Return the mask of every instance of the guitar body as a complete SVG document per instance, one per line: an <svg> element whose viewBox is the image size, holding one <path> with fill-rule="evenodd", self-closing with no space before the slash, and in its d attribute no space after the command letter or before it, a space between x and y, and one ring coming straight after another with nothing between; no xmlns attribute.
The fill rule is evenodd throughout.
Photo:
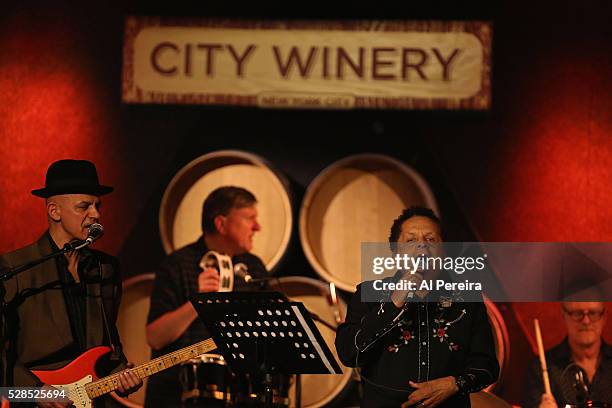
<svg viewBox="0 0 612 408"><path fill-rule="evenodd" d="M111 351L109 347L99 346L88 350L73 361L61 368L53 370L33 370L32 372L44 383L66 391L66 396L73 401L74 406L78 408L91 408L94 399L118 389L120 385L119 374L115 373L102 378L98 378L95 368L100 359ZM212 339L207 339L164 356L154 359L129 370L141 379L216 349L217 347Z"/></svg>
<svg viewBox="0 0 612 408"><path fill-rule="evenodd" d="M92 401L85 388L86 384L98 379L95 370L96 362L103 356L111 351L110 347L100 346L88 350L64 367L54 370L34 370L33 372L43 383L51 385L59 389L65 389L67 393L67 397L72 400L75 406L81 408L90 408L92 405Z"/></svg>
<svg viewBox="0 0 612 408"><path fill-rule="evenodd" d="M87 375L91 375L93 379L98 379L95 372L95 365L99 358L111 351L110 347L102 346L89 349L64 367L54 370L36 370L32 372L45 384L62 384L75 382Z"/></svg>

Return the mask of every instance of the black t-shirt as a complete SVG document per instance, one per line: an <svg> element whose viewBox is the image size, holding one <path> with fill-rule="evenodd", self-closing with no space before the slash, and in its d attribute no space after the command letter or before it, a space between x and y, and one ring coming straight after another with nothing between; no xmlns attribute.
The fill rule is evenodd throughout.
<svg viewBox="0 0 612 408"><path fill-rule="evenodd" d="M591 383L584 372L582 374L587 388L576 385L576 375L581 369L572 361L571 352L567 339L547 352L546 357L552 393L558 405L571 404L583 404L587 399L597 403L612 403L612 347L602 341L600 352L600 359L598 367ZM527 374L524 400L522 405L526 408L539 407L544 388L539 359L535 358L532 363Z"/></svg>
<svg viewBox="0 0 612 408"><path fill-rule="evenodd" d="M77 283L68 268L68 261L65 256L58 256L56 259L56 264L63 292L70 323L72 334L75 341L75 350L84 351L86 347L86 301L86 288L82 279ZM53 252L58 250L57 246L49 234L46 235L50 241Z"/></svg>
<svg viewBox="0 0 612 408"><path fill-rule="evenodd" d="M72 335L74 342L65 348L60 352L43 361L43 363L73 359L88 349L87 339L87 302L88 296L93 296L88 291L88 284L100 285L101 281L99 266L101 253L85 248L80 251L77 269L79 277L79 283L75 280L68 268L68 259L64 256L59 256L55 258L56 266L67 311ZM53 253L59 249L47 231L46 238L49 240ZM106 335L104 335L105 340L105 344L110 344ZM102 330L107 330L103 326Z"/></svg>

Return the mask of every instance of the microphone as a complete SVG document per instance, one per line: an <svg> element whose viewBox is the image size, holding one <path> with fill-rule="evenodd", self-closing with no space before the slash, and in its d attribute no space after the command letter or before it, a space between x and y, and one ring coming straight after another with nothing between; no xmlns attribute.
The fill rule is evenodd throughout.
<svg viewBox="0 0 612 408"><path fill-rule="evenodd" d="M103 236L104 232L104 229L102 225L98 223L94 223L89 226L88 232L88 236L85 241L89 244L88 245L92 243Z"/></svg>
<svg viewBox="0 0 612 408"><path fill-rule="evenodd" d="M574 387L576 391L576 397L577 401L581 404L585 404L587 401L589 393L589 390L585 383L584 377L584 373L580 367L576 366L575 378Z"/></svg>
<svg viewBox="0 0 612 408"><path fill-rule="evenodd" d="M245 283L250 284L262 284L266 282L278 278L270 276L258 278L254 278L253 276L248 273L248 268L246 264L242 263L236 263L233 268L234 268L234 275L244 280Z"/></svg>
<svg viewBox="0 0 612 408"><path fill-rule="evenodd" d="M421 299L420 292L420 284L424 278L423 273L423 269L419 268L413 273L409 272L408 270L404 270L400 278L401 280L408 276L410 277L407 279L407 281L414 284L415 289L407 291L403 300L406 304L410 301L415 301L415 293Z"/></svg>
<svg viewBox="0 0 612 408"><path fill-rule="evenodd" d="M234 274L242 279L247 283L251 283L253 280L252 276L248 273L248 268L246 264L242 263L238 263L234 265Z"/></svg>
<svg viewBox="0 0 612 408"><path fill-rule="evenodd" d="M72 251L79 250L85 247L90 245L104 234L104 229L102 225L98 223L94 223L89 226L87 238L83 241L76 241L68 243L64 246L64 251Z"/></svg>

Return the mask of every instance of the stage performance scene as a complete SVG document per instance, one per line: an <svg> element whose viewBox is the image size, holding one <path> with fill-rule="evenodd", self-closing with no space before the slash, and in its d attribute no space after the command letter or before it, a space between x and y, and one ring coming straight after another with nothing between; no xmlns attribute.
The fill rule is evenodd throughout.
<svg viewBox="0 0 612 408"><path fill-rule="evenodd" d="M362 2L315 4L108 2L94 3L56 2L11 3L0 15L0 214L0 407L217 408L612 408L612 137L609 35L611 9L604 1L471 2L374 4Z"/></svg>

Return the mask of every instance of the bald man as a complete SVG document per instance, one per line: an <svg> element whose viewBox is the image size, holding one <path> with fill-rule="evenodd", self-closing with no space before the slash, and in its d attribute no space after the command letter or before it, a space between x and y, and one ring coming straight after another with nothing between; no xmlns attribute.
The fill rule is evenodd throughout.
<svg viewBox="0 0 612 408"><path fill-rule="evenodd" d="M50 388L51 384L43 384L33 371L44 369L51 370L63 367L94 346L110 346L115 350L109 362L109 371L120 372L118 394L124 396L137 390L143 383L138 376L127 368L115 324L121 295L121 278L118 271L116 259L102 252L84 248L48 260L9 279L5 284L10 320L10 349L5 355L7 366L4 383L9 386ZM0 263L11 268L33 261L58 250L74 240L85 240L88 236L89 227L100 220L101 197L114 189L100 184L94 163L82 160L61 160L52 164L47 171L45 187L31 191L34 195L45 199L44 206L49 228L37 242L2 256ZM39 401L40 407L68 407L70 402ZM115 401L107 396L95 401L97 406L113 406Z"/></svg>

